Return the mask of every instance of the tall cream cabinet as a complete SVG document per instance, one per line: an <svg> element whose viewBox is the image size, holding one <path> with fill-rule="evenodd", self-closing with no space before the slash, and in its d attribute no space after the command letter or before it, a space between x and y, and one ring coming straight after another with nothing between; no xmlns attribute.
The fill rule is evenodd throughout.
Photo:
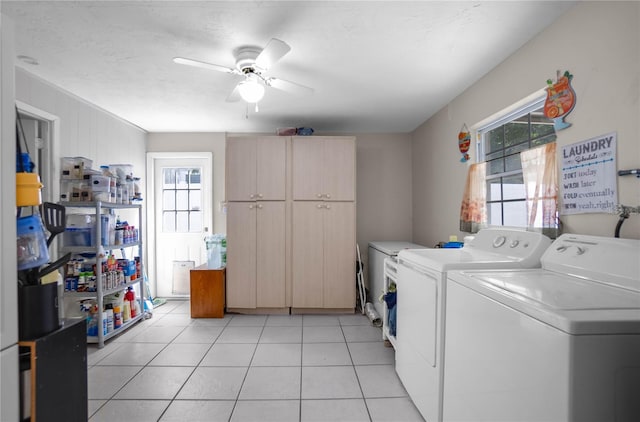
<svg viewBox="0 0 640 422"><path fill-rule="evenodd" d="M293 140L293 200L355 201L355 139L350 137L298 137Z"/></svg>
<svg viewBox="0 0 640 422"><path fill-rule="evenodd" d="M292 308L297 311L315 309L351 310L355 309L355 250L356 240L355 209L355 137L297 137L292 140Z"/></svg>
<svg viewBox="0 0 640 422"><path fill-rule="evenodd" d="M282 137L265 136L263 137L228 137L226 144L226 196L228 201L286 200L286 155L287 139Z"/></svg>
<svg viewBox="0 0 640 422"><path fill-rule="evenodd" d="M250 137L228 137L226 144L227 245L226 291L227 309L286 308L286 214L286 200L287 138L271 136Z"/></svg>
<svg viewBox="0 0 640 422"><path fill-rule="evenodd" d="M292 308L297 309L330 309L353 310L355 306L355 203L350 202L293 201L293 248L292 252L293 298Z"/></svg>
<svg viewBox="0 0 640 422"><path fill-rule="evenodd" d="M285 201L260 201L258 202L230 202L227 206L227 307L252 309L259 308L282 308L286 307L285 298Z"/></svg>
<svg viewBox="0 0 640 422"><path fill-rule="evenodd" d="M227 138L226 166L227 231L227 308L232 310L294 312L333 310L354 310L355 303L355 137L301 137L245 136Z"/></svg>

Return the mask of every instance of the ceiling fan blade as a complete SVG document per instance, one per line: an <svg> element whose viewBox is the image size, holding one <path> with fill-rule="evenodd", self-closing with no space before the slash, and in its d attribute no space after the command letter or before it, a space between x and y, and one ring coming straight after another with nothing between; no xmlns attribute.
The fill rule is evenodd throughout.
<svg viewBox="0 0 640 422"><path fill-rule="evenodd" d="M267 70L291 50L290 46L284 42L276 38L272 38L266 46L258 56L255 61L256 65L263 70Z"/></svg>
<svg viewBox="0 0 640 422"><path fill-rule="evenodd" d="M292 94L299 95L308 95L313 94L314 90L312 88L292 82L281 79L271 77L266 80L266 84L276 89L284 91Z"/></svg>
<svg viewBox="0 0 640 422"><path fill-rule="evenodd" d="M198 67L209 70L213 70L228 73L237 74L241 73L237 70L232 68L200 61L186 58L176 57L172 59L175 63L180 64L191 66Z"/></svg>
<svg viewBox="0 0 640 422"><path fill-rule="evenodd" d="M233 90L228 96L225 101L228 102L237 102L241 100L240 92L238 86L239 85L236 85Z"/></svg>

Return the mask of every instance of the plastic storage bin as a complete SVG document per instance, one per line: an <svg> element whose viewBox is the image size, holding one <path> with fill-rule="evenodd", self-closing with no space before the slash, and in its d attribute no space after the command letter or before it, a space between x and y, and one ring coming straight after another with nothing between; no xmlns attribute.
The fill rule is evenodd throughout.
<svg viewBox="0 0 640 422"><path fill-rule="evenodd" d="M61 157L61 175L62 179L83 179L85 173L85 169L90 169L93 163L90 159L83 157Z"/></svg>
<svg viewBox="0 0 640 422"><path fill-rule="evenodd" d="M94 245L95 229L95 218L93 215L85 214L69 214L67 216L66 227L63 238L63 246L90 246Z"/></svg>

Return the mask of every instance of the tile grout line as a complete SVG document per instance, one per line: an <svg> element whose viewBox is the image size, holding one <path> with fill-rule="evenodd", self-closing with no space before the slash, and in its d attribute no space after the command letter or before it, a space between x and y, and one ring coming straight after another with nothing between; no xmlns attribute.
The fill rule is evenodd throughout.
<svg viewBox="0 0 640 422"><path fill-rule="evenodd" d="M258 345L261 337L262 337L266 323L267 318L266 317L260 333L256 342L254 350L250 360L249 361L248 365L241 384L235 399L231 412L230 411L228 422L231 422L239 400L242 389L245 383L254 358L257 351ZM227 326L228 328L228 323Z"/></svg>
<svg viewBox="0 0 640 422"><path fill-rule="evenodd" d="M370 422L372 421L372 417L369 408L362 386L361 382L355 367L356 366L351 352L351 348L349 347L349 343L346 338L343 327L342 323L340 323L340 327L342 332L345 339L345 343L347 348L347 351L351 360L353 370L360 389L367 414Z"/></svg>
<svg viewBox="0 0 640 422"><path fill-rule="evenodd" d="M342 341L336 344L343 343L347 348L347 352L349 355L349 364L354 372L361 393L361 397L364 402L367 413L368 420L372 421L372 414L364 394L363 384L358 375L354 358L354 351L349 347L351 343L358 343L367 342L366 338L360 341L348 342L345 327L358 326L364 326L367 324L350 324L351 320L347 321L343 321L338 318L338 324L323 323L312 319L309 320L310 323L309 328L316 327L322 327L339 326L340 330ZM201 367L207 353L209 353L215 344L224 344L219 341L226 328L228 328L233 318L233 316L222 326L220 331L206 349L203 355L195 365L187 378L181 385L177 392L164 408L159 415L159 419L165 416L170 407L177 401L177 397L184 388L186 384L193 376L195 370ZM256 359L259 345L261 341L267 333L265 331L269 321L269 316L266 317L260 326L260 331L256 341L254 350L249 361L248 366L243 378L229 414L228 421L232 420L234 414L238 409L238 403L240 401L240 395L248 377L248 373ZM189 328L195 326L192 319L189 325L185 326L170 340L166 343L160 343L164 346L150 358L132 377L98 408L94 409L91 416L96 414L120 392L143 370L148 367L151 367L150 363L171 344L175 344L176 339L185 332ZM305 343L304 316L300 325L294 325L300 327L300 353L298 357L298 364L300 368L298 408L298 420L301 421L303 417L302 401L303 379ZM249 401L272 402L275 400L286 400L276 398L254 399L247 398ZM110 366L108 365L97 365L117 350L116 349L98 360L93 366ZM321 399L308 399L314 401L322 401L341 400L341 398L327 398ZM158 400L163 402L167 399L144 399L147 401L153 401ZM218 401L218 399L201 399L197 401ZM380 365L375 363L362 364L363 366ZM256 324L249 324L248 326L259 326ZM355 334L350 331L354 329L349 329L350 335ZM138 400L126 398L122 400ZM279 324L274 326L282 328ZM191 367L191 365L178 365L185 366ZM356 339L361 338L356 335ZM343 398L342 399L347 400L350 398Z"/></svg>
<svg viewBox="0 0 640 422"><path fill-rule="evenodd" d="M216 337L202 357L196 364L193 369L189 375L182 384L174 396L169 402L169 403L159 416L158 420L159 422L174 402L184 387L191 378L200 364L204 359L206 355L211 349L228 324L228 321L227 323ZM161 350L163 350L175 341L176 338L185 331L188 327L196 325L192 325L193 321L187 326L172 340ZM152 358L149 363L153 361Z"/></svg>

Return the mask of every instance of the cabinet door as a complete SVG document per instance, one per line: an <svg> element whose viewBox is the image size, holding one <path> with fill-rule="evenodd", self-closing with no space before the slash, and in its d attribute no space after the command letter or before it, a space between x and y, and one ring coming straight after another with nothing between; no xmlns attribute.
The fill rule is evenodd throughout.
<svg viewBox="0 0 640 422"><path fill-rule="evenodd" d="M324 195L324 200L337 201L355 201L355 175L356 171L355 164L355 138L328 138L324 140L323 162L323 172L322 191Z"/></svg>
<svg viewBox="0 0 640 422"><path fill-rule="evenodd" d="M257 294L257 307L270 307L281 308L285 306L285 201L275 202L258 202L256 211L257 225L257 257L256 262Z"/></svg>
<svg viewBox="0 0 640 422"><path fill-rule="evenodd" d="M355 138L345 137L323 137L301 138L293 139L293 200L355 201Z"/></svg>
<svg viewBox="0 0 640 422"><path fill-rule="evenodd" d="M356 281L355 269L356 264L355 250L356 246L355 229L355 204L351 202L334 202L325 204L324 215L324 284L323 288L324 308L347 308L351 309L355 307Z"/></svg>
<svg viewBox="0 0 640 422"><path fill-rule="evenodd" d="M314 202L294 202L293 206L292 227L292 271L293 307L302 308L323 308L323 217L326 210L322 202L312 201Z"/></svg>
<svg viewBox="0 0 640 422"><path fill-rule="evenodd" d="M308 138L298 138L293 139L293 167L292 171L293 197L294 200L322 200L323 196L322 176L323 172L323 140L312 137Z"/></svg>
<svg viewBox="0 0 640 422"><path fill-rule="evenodd" d="M256 195L258 200L285 200L286 184L286 140L289 138L281 137L263 137L256 139L256 155L257 161L256 166Z"/></svg>
<svg viewBox="0 0 640 422"><path fill-rule="evenodd" d="M239 137L237 138L228 138L226 142L226 195L227 201L247 201L254 200L257 192L256 182L257 162L256 139L252 138Z"/></svg>
<svg viewBox="0 0 640 422"><path fill-rule="evenodd" d="M226 287L227 293L227 307L234 308L256 308L256 204L251 202L230 202L227 206L227 266L226 271L227 283Z"/></svg>

